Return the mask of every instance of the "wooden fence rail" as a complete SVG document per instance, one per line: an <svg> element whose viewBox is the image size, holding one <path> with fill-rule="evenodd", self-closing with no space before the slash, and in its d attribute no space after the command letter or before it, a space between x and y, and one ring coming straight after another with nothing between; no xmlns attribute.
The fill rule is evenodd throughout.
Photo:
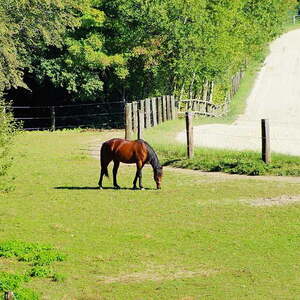
<svg viewBox="0 0 300 300"><path fill-rule="evenodd" d="M162 123L163 122L177 118L177 111L175 97L167 95L167 96L158 97L152 98L148 98L137 102L127 103L125 109L125 119L126 123L125 126L125 138L130 140L132 133L136 133L139 129L141 133L144 128L150 128ZM139 114L142 119L139 122ZM142 126L140 130L138 126Z"/></svg>
<svg viewBox="0 0 300 300"><path fill-rule="evenodd" d="M209 82L208 81L204 84L202 93L199 96L199 98L191 99L183 99L179 101L178 106L178 114L184 115L186 111L190 111L194 113L195 116L202 115L212 117L219 117L227 114L229 105L232 99L237 92L241 83L241 81L244 75L244 71L239 71L232 77L231 82L231 86L226 95L223 104L217 105L213 103L214 87L215 85L213 81Z"/></svg>
<svg viewBox="0 0 300 300"><path fill-rule="evenodd" d="M192 111L195 115L203 115L213 117L218 117L223 115L226 111L226 104L218 105L216 105L208 101L205 101L197 99L190 99L188 100L181 100L178 105L178 110L179 108L178 114L184 114L188 111Z"/></svg>

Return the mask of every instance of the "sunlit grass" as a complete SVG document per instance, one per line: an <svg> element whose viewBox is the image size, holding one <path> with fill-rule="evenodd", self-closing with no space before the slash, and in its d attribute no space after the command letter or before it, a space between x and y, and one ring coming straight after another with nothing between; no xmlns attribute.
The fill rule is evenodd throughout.
<svg viewBox="0 0 300 300"><path fill-rule="evenodd" d="M66 255L65 261L55 264L55 272L64 275L65 281L55 282L43 278L30 281L25 286L41 294L41 299L180 299L185 298L198 299L209 295L213 299L253 299L257 294L266 299L278 296L285 299L296 299L299 295L299 262L296 255L299 245L295 232L299 232L299 205L269 208L255 208L245 204L246 200L299 194L298 184L291 183L215 177L165 170L162 190L156 191L151 168L145 168L143 174L145 191L133 191L129 189L132 185L135 169L120 165L119 184L125 189L113 191L111 178L104 181L104 186L108 188L101 191L97 189L99 162L90 156L90 147L97 148L97 144L111 136L106 133L69 131L53 133L24 133L18 136L15 146L15 162L10 174L15 177L15 190L9 193L0 194L0 240L15 240L51 245ZM0 258L1 269L20 274L25 271L22 263Z"/></svg>

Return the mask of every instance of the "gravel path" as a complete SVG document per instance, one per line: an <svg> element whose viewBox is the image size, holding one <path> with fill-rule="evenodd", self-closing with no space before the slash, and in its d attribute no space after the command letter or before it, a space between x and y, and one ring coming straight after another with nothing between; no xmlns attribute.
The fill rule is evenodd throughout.
<svg viewBox="0 0 300 300"><path fill-rule="evenodd" d="M194 135L195 145L208 147L232 149L243 150L261 150L261 137L260 120L264 118L269 119L270 124L271 146L272 151L294 155L300 155L300 30L295 30L285 34L271 44L270 48L271 52L267 58L263 67L258 76L254 87L250 95L247 100L247 106L245 112L231 125L214 124L198 126L194 128ZM185 143L186 139L185 132L180 132L177 137L178 141Z"/></svg>

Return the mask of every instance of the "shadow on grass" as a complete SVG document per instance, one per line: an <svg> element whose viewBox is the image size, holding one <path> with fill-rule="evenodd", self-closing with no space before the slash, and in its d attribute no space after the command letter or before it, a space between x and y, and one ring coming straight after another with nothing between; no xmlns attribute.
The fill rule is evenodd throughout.
<svg viewBox="0 0 300 300"><path fill-rule="evenodd" d="M178 162L182 160L183 159L172 159L174 160L170 160L164 161L162 165L165 166L169 166L176 162Z"/></svg>
<svg viewBox="0 0 300 300"><path fill-rule="evenodd" d="M100 187L88 187L84 186L82 187L66 186L62 186L60 187L54 187L54 189L61 190L97 190L101 191L101 189L98 188ZM125 190L138 191L143 191L139 189L127 188L126 187L117 189L113 187L102 187L102 190ZM142 190L155 190L157 189L151 188L145 188Z"/></svg>

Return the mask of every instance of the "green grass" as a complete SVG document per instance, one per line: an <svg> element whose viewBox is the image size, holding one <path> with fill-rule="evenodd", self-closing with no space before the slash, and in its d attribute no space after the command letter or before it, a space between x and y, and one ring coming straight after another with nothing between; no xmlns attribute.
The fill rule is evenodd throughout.
<svg viewBox="0 0 300 300"><path fill-rule="evenodd" d="M300 176L300 157L293 156L275 153L272 153L272 162L266 165L261 158L261 153L253 151L242 151L215 149L199 147L195 147L193 159L187 159L186 146L176 141L176 135L181 131L185 130L185 125L184 120L175 120L169 121L154 128L149 129L144 131L144 139L148 141L154 148L158 152L163 164L175 167L206 171L222 172L234 174L259 175L294 176Z"/></svg>
<svg viewBox="0 0 300 300"><path fill-rule="evenodd" d="M144 169L144 186L149 189L142 191L105 189L100 191L96 189L99 169L97 160L89 156L88 147L109 138L103 133L81 133L77 131L55 132L23 133L17 137L15 147L15 161L10 175L15 177L13 191L0 194L0 242L12 240L29 243L48 244L67 256L66 260L52 263L57 274L64 274L64 280L53 281L46 278L37 278L21 284L41 295L43 299L296 299L300 297L299 224L299 205L289 205L281 207L252 207L244 200L299 194L299 184L235 178L209 177L197 174L186 174L179 171L165 170L162 190L155 190L150 167ZM11 258L0 258L0 271L21 274L28 269L28 263ZM119 184L126 188L131 187L136 168L128 168L122 165L119 174ZM104 186L111 187L112 181L105 179Z"/></svg>
<svg viewBox="0 0 300 300"><path fill-rule="evenodd" d="M238 174L257 175L300 176L300 157L272 153L272 163L268 165L262 162L260 153L252 151L233 151L218 149L210 149L199 147L195 147L195 155L193 159L186 159L186 146L178 143L175 138L179 132L185 130L185 119L177 119L179 120L169 121L156 127L145 130L144 135L144 139L151 143L160 155L164 164L175 167L184 168L207 171L214 171ZM262 65L263 58L267 56L268 50L266 48L261 58L253 62L249 65L241 82L240 87L231 102L229 111L226 116L218 118L196 117L193 121L193 126L216 123L229 124L235 121L238 116L244 112L246 105L246 101L254 84L257 75ZM300 28L300 23L293 25L288 25L285 30L288 31Z"/></svg>
<svg viewBox="0 0 300 300"><path fill-rule="evenodd" d="M17 300L31 300L39 298L38 294L30 289L23 287L24 283L28 282L33 278L39 277L46 278L50 278L54 281L58 281L58 277L62 279L63 275L55 273L50 266L54 262L64 260L64 256L60 254L51 247L34 243L26 243L18 241L6 241L0 243L0 258L4 259L13 259L19 262L25 262L23 265L29 264L29 268L20 274L14 274L10 272L0 272L0 296L3 297L3 293L10 291L14 293Z"/></svg>

